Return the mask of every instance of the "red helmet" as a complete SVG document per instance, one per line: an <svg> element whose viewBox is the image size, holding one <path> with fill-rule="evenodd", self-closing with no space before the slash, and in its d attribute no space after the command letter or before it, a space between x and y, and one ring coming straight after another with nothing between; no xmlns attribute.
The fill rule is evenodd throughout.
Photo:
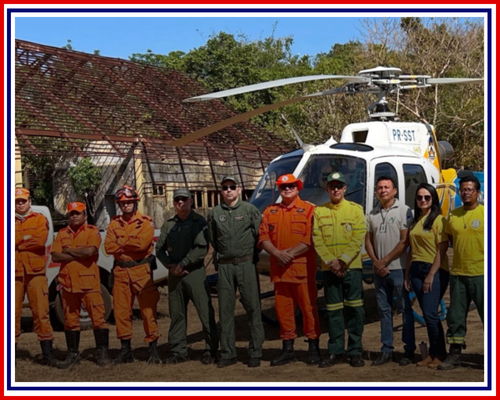
<svg viewBox="0 0 500 400"><path fill-rule="evenodd" d="M117 203L121 201L140 201L140 198L137 191L132 187L125 185L115 193L115 203Z"/></svg>

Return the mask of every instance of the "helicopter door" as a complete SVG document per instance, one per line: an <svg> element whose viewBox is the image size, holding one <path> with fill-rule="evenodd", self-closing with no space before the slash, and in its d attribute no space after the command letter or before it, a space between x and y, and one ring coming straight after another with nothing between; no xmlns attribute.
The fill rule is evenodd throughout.
<svg viewBox="0 0 500 400"><path fill-rule="evenodd" d="M390 177L393 178L396 183L396 189L398 190L396 194L396 198L400 199L400 180L397 172L395 166L391 163L386 162L382 162L374 165L374 172L372 175L374 178L372 182L373 187L372 194L373 192L373 197L371 201L372 203L372 208L375 208L379 203L375 193L377 179L382 176ZM397 164L396 167L400 167Z"/></svg>
<svg viewBox="0 0 500 400"><path fill-rule="evenodd" d="M403 170L405 186L405 202L408 207L414 211L415 200L415 196L417 188L420 183L427 183L428 181L425 171L422 165L417 164L413 164L403 163Z"/></svg>

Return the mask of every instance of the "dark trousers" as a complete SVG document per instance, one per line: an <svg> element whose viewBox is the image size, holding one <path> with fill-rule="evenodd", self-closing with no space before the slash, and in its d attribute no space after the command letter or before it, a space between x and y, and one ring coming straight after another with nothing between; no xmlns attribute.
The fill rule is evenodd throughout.
<svg viewBox="0 0 500 400"><path fill-rule="evenodd" d="M448 344L456 344L463 345L466 333L466 325L467 317L471 301L474 301L482 322L484 323L484 275L479 276L451 276L450 289L450 304L447 317L448 328L446 336Z"/></svg>
<svg viewBox="0 0 500 400"><path fill-rule="evenodd" d="M350 270L348 269L344 278L339 278L330 271L324 271L323 273L329 332L328 351L329 354L339 355L344 354L344 338L345 332L344 315L347 324L348 340L348 354L351 356L362 354L362 335L364 328L363 286L361 269Z"/></svg>
<svg viewBox="0 0 500 400"><path fill-rule="evenodd" d="M423 292L423 284L428 275L431 268L432 264L425 262L415 261L411 263L410 275L411 284L420 305L426 325L429 341L429 354L435 356L444 356L446 353L446 348L443 327L438 312L438 308L441 300L446 290L449 280L449 273L441 269L434 275L433 283L430 291L426 293Z"/></svg>

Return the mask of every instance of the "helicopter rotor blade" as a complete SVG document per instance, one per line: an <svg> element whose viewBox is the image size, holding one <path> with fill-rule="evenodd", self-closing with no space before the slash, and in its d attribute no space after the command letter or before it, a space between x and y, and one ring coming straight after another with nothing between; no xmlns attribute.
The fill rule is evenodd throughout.
<svg viewBox="0 0 500 400"><path fill-rule="evenodd" d="M183 100L183 102L191 102L206 101L249 92L282 86L290 84L298 83L316 80L335 79L344 79L350 82L357 83L367 82L367 78L363 77L355 76L331 75L312 75L309 76L289 78L265 82L217 92L193 97Z"/></svg>
<svg viewBox="0 0 500 400"><path fill-rule="evenodd" d="M219 122L209 126L190 133L183 137L171 142L167 142L166 145L180 147L188 144L194 141L218 131L222 129L237 123L242 122L250 118L275 109L304 100L312 98L346 92L347 88L343 86L339 88L297 97L285 101L264 106Z"/></svg>
<svg viewBox="0 0 500 400"><path fill-rule="evenodd" d="M428 78L427 80L426 78L426 83L435 85L436 84L455 84L476 83L482 83L484 82L484 78Z"/></svg>

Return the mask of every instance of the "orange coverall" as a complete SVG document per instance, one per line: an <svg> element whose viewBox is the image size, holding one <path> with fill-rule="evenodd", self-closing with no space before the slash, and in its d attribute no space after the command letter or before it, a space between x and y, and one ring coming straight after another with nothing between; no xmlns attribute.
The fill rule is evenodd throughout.
<svg viewBox="0 0 500 400"><path fill-rule="evenodd" d="M80 248L95 247L97 251L92 257L77 260L65 263L61 263L61 268L58 277L58 281L63 287L62 295L65 318L65 330L70 331L80 331L80 326L79 321L81 305L82 303L89 314L93 325L93 329L109 329L104 318L105 308L101 293L100 282L99 269L97 264L99 247L101 243L101 237L98 228L92 225L84 224L75 233L69 226L59 231L52 246L52 252L57 252L62 253L64 248Z"/></svg>
<svg viewBox="0 0 500 400"><path fill-rule="evenodd" d="M144 330L146 334L145 343L155 342L160 336L156 318L156 309L159 298L159 294L152 280L152 272L148 261L132 267L121 267L117 265L114 268L114 281L113 294L114 314L116 322L117 336L119 340L130 340L132 336L132 307L135 296L137 296L143 321ZM114 255L116 261L132 261L141 260L151 255L153 251L154 223L151 217L140 213L137 210L128 222L121 215L113 217L108 227L104 244L105 252Z"/></svg>
<svg viewBox="0 0 500 400"><path fill-rule="evenodd" d="M32 211L23 218L16 215L15 222L15 340L17 344L21 331L21 320L22 304L26 292L33 316L34 329L39 341L53 340L53 332L49 317L48 285L46 275L46 267L45 244L49 231L47 219L41 214Z"/></svg>
<svg viewBox="0 0 500 400"><path fill-rule="evenodd" d="M316 303L317 295L316 277L317 265L316 254L312 245L312 219L315 206L297 197L288 207L283 204L273 204L265 209L259 231L259 248L263 241L269 241L279 250L292 248L301 242L311 247L308 251L295 258L289 263L284 266L279 266L275 257L270 258L271 266L270 275L275 287L275 306L278 319L280 323L280 340L289 340L297 338L295 319L295 307L297 302L303 314L303 330L308 339L318 339L321 333L318 312Z"/></svg>

